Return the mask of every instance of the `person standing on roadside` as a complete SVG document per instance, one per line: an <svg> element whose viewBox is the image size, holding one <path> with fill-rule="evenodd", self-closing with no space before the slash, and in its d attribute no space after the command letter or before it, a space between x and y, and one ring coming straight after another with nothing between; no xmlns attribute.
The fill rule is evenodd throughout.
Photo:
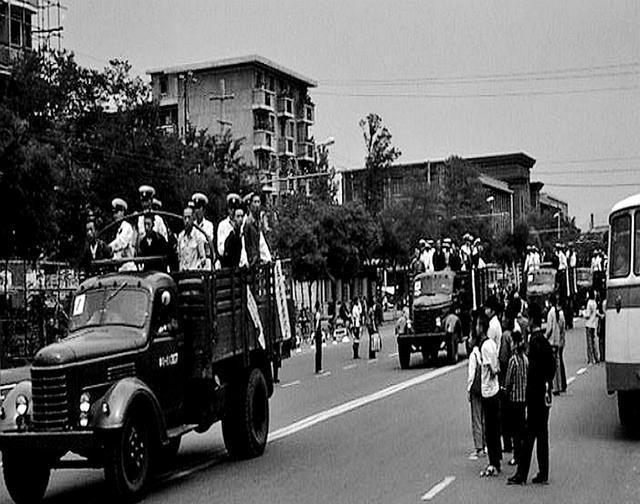
<svg viewBox="0 0 640 504"><path fill-rule="evenodd" d="M559 320L560 312L558 309L555 295L551 295L549 299L546 301L547 315L545 335L551 346L553 353L557 371L558 358L560 339L560 325ZM559 394L559 387L556 388L558 384L554 377L553 383L553 391L554 395ZM555 378L558 372L554 373Z"/></svg>
<svg viewBox="0 0 640 504"><path fill-rule="evenodd" d="M320 375L323 371L322 366L322 315L320 301L316 301L315 307L314 318L314 331L315 353L315 373Z"/></svg>
<svg viewBox="0 0 640 504"><path fill-rule="evenodd" d="M511 339L513 346L513 351L508 364L505 381L506 413L509 423L509 428L513 443L513 457L507 464L515 466L522 457L526 417L526 394L528 363L528 359L524 352L523 336L520 331L514 330L511 334Z"/></svg>
<svg viewBox="0 0 640 504"><path fill-rule="evenodd" d="M565 319L564 310L561 305L557 311L558 315L559 337L557 354L556 357L556 374L554 378L554 393L557 395L562 392L566 392L567 385L566 378L566 372L563 355L566 339L566 332L568 325Z"/></svg>
<svg viewBox="0 0 640 504"><path fill-rule="evenodd" d="M549 475L549 452L548 423L552 397L551 392L552 381L555 373L555 362L552 349L541 326L542 315L538 306L534 304L530 306L530 320L531 326L528 356L529 366L527 376L526 401L527 414L525 435L521 458L518 462L517 472L507 480L507 484L525 484L528 477L534 443L536 444L539 473L532 479L532 483L547 484Z"/></svg>
<svg viewBox="0 0 640 504"><path fill-rule="evenodd" d="M595 298L594 291L588 291L588 299L585 312L585 316L586 320L585 324L586 332L587 358L587 364L597 364L599 361L595 343L595 335L598 324L597 311L597 306Z"/></svg>
<svg viewBox="0 0 640 504"><path fill-rule="evenodd" d="M482 405L481 376L482 370L482 360L479 347L479 340L476 332L472 332L470 337L472 349L468 359L468 372L467 387L468 399L470 404L472 433L475 451L469 455L469 460L475 460L484 455L485 441L485 430Z"/></svg>
<svg viewBox="0 0 640 504"><path fill-rule="evenodd" d="M476 330L481 336L481 343L480 350L482 362L481 381L482 404L485 426L485 436L489 460L487 467L481 473L482 477L497 476L501 471L501 459L502 455L500 435L500 401L499 394L500 388L498 378L499 367L498 358L498 350L494 341L488 335L490 323L487 316L482 312L478 318Z"/></svg>
<svg viewBox="0 0 640 504"><path fill-rule="evenodd" d="M353 338L353 359L359 359L359 352L360 336L362 321L362 309L358 298L356 296L353 301L352 316Z"/></svg>

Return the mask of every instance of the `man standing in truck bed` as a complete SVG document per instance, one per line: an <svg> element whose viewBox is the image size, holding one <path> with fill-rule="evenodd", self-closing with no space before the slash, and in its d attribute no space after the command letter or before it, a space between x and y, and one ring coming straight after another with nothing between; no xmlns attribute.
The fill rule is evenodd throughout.
<svg viewBox="0 0 640 504"><path fill-rule="evenodd" d="M205 237L198 231L194 229L193 224L194 219L193 214L193 208L186 206L183 211L184 230L179 233L178 240L178 245L179 267L180 271L204 269L206 263L205 242Z"/></svg>

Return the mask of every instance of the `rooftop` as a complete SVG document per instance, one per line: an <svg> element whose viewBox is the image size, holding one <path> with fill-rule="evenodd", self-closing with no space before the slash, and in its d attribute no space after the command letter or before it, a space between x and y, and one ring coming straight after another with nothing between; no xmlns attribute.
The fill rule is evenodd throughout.
<svg viewBox="0 0 640 504"><path fill-rule="evenodd" d="M640 207L640 194L637 194L626 198L619 202L612 208L611 213L630 208Z"/></svg>
<svg viewBox="0 0 640 504"><path fill-rule="evenodd" d="M279 73L289 78L296 80L309 87L317 87L317 81L296 72L276 63L269 59L259 55L249 55L245 56L203 62L195 63L190 63L174 66L155 68L147 70L146 74L177 74L191 71L192 72L227 69L232 67L251 66L256 66Z"/></svg>

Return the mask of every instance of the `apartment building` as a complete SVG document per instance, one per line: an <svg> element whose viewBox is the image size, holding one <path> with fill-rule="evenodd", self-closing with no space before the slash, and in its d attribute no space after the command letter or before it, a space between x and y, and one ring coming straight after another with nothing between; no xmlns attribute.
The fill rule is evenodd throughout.
<svg viewBox="0 0 640 504"><path fill-rule="evenodd" d="M31 49L33 46L32 33L33 28L32 26L33 16L37 14L38 6L38 0L0 0L0 75L9 75L12 62L26 49Z"/></svg>
<svg viewBox="0 0 640 504"><path fill-rule="evenodd" d="M259 55L153 69L146 72L151 75L153 97L160 104L165 130L183 136L185 131L206 129L210 134L220 134L230 129L233 138L245 138L240 154L244 161L257 167L261 173L288 175L308 173L315 164L316 147L312 132L315 116L315 107L309 95L309 89L317 86L317 82Z"/></svg>

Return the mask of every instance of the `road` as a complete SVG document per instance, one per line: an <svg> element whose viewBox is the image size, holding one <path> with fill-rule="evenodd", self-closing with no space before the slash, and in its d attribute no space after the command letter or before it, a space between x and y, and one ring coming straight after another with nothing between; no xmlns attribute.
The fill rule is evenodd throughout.
<svg viewBox="0 0 640 504"><path fill-rule="evenodd" d="M214 426L207 434L184 437L175 470L156 478L143 500L147 503L187 502L192 503L231 502L254 503L382 503L455 502L492 503L552 502L567 503L640 502L640 442L625 437L618 425L615 399L604 392L604 367L585 365L584 329L581 324L567 335L566 362L570 384L567 394L554 398L550 422L550 485L506 486L505 481L514 470L504 464L502 476L486 479L478 477L487 460L468 460L472 448L469 408L465 393L466 361L454 366L426 367L418 353L412 357L412 369L400 371L391 326L383 328L383 349L377 360L352 360L350 344L328 345L324 350L324 375L314 375L313 353L308 349L285 361L280 383L271 401L270 442L262 458L232 463L226 457L219 426ZM45 502L56 503L81 502L91 503L106 502L102 471L91 470L62 470L54 472ZM0 504L11 502L3 486L0 490ZM537 468L534 460L531 477Z"/></svg>

